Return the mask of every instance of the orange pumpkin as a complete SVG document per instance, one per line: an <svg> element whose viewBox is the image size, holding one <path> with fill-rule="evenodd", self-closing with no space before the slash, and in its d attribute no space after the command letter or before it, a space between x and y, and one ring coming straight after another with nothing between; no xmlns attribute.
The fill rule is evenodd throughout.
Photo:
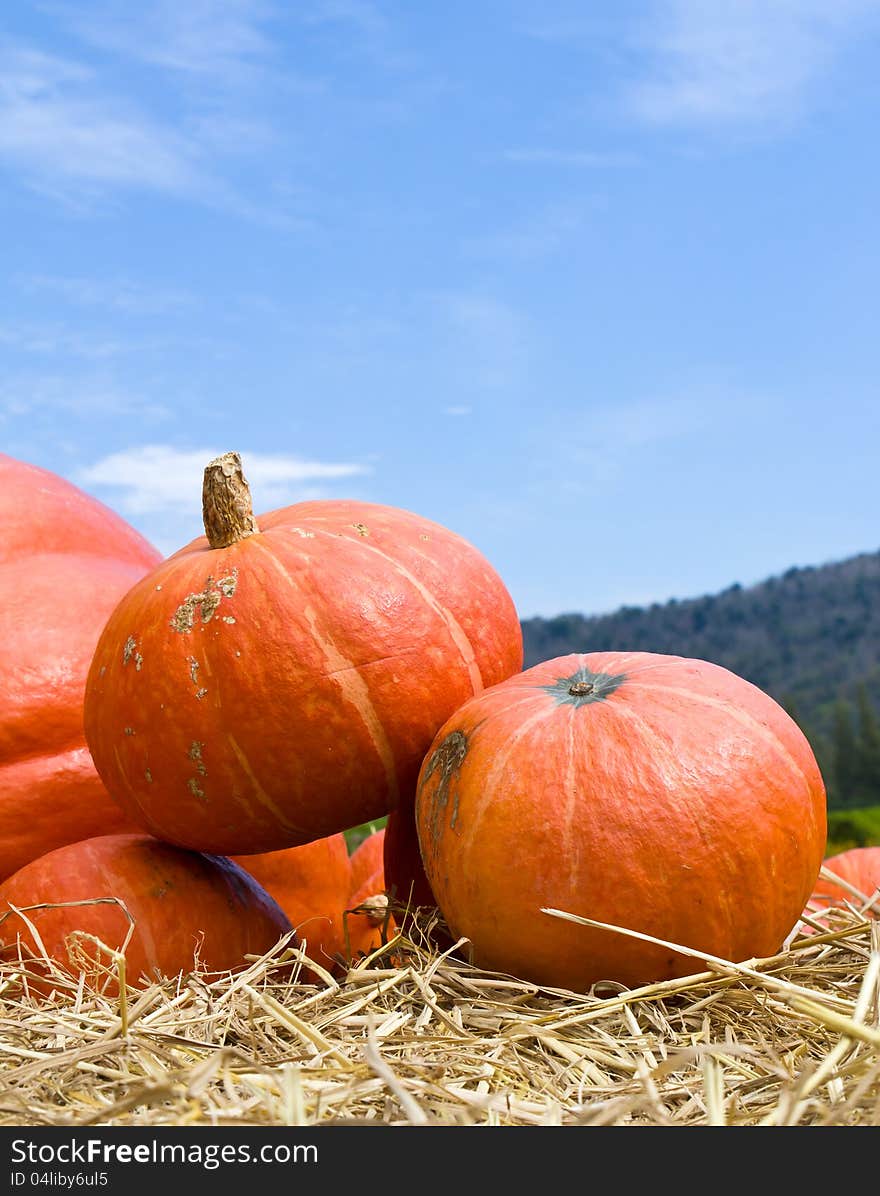
<svg viewBox="0 0 880 1196"><path fill-rule="evenodd" d="M160 554L118 515L54 473L0 454L0 651L0 881L35 858L55 848L74 841L136 826L109 796L96 771L86 745L82 710L86 676L96 643L109 614L123 594L160 561Z"/></svg>
<svg viewBox="0 0 880 1196"><path fill-rule="evenodd" d="M351 855L352 882L345 918L346 933L350 958L355 959L361 954L367 955L382 945L383 935L387 941L396 931L396 923L390 912L384 870L384 846L386 831L384 826L365 837Z"/></svg>
<svg viewBox="0 0 880 1196"><path fill-rule="evenodd" d="M385 825L366 835L351 853L350 858L351 880L351 894L357 891L365 884L374 884L377 892L385 890L384 872L384 855Z"/></svg>
<svg viewBox="0 0 880 1196"><path fill-rule="evenodd" d="M809 908L817 911L832 906L842 906L845 902L857 908L866 907L866 912L880 917L880 844L852 848L826 858L822 863L825 869L839 877L844 884L836 884L822 876L817 881L811 896Z"/></svg>
<svg viewBox="0 0 880 1196"><path fill-rule="evenodd" d="M401 802L411 802L420 763L438 727L468 696L522 667L522 636L514 604L500 579L476 547L436 523L397 508L352 501L307 501L254 518L239 456L226 453L205 468L203 507L206 534L169 558L128 592L110 617L95 651L85 693L85 734L98 770L108 789L146 830L171 842L200 850L244 855L296 846L384 816Z"/></svg>
<svg viewBox="0 0 880 1196"><path fill-rule="evenodd" d="M561 657L538 665L467 700L440 729L421 768L416 803L418 839L428 880L452 933L468 937L475 963L539 983L582 991L602 979L636 986L699 971L699 959L611 930L571 923L543 911L555 909L736 961L775 953L797 921L819 873L826 836L826 798L822 777L808 742L790 716L764 692L727 670L708 662L649 653L608 652Z"/></svg>
<svg viewBox="0 0 880 1196"><path fill-rule="evenodd" d="M326 970L336 971L345 955L345 939L343 916L351 891L351 863L344 834L338 833L300 846L267 853L230 857L239 865L250 873L278 903L294 927L306 953Z"/></svg>
<svg viewBox="0 0 880 1196"><path fill-rule="evenodd" d="M251 876L228 859L186 851L141 834L99 836L61 847L30 862L0 885L0 939L3 959L14 959L19 952L36 958L29 970L37 972L36 988L45 992L51 987L48 970L25 919L11 908L22 910L33 924L48 957L69 971L85 970L99 984L103 968L105 992L119 992L111 952L124 950L128 982L192 972L197 961L210 974L242 967L247 954L265 954L292 928L283 911Z"/></svg>

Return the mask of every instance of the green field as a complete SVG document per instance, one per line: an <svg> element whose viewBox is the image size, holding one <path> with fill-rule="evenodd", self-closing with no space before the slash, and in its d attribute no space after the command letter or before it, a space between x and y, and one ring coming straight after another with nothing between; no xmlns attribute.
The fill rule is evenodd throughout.
<svg viewBox="0 0 880 1196"><path fill-rule="evenodd" d="M828 837L826 857L853 847L871 845L880 845L880 805L850 809L832 809L828 811Z"/></svg>

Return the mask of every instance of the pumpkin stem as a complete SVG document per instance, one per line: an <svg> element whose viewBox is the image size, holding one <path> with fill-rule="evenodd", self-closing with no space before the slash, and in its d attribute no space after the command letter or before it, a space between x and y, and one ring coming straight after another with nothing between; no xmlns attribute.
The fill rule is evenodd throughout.
<svg viewBox="0 0 880 1196"><path fill-rule="evenodd" d="M204 471L203 486L203 519L205 532L211 548L224 548L260 531L254 517L250 490L243 473L241 458L238 452L228 452L209 462Z"/></svg>

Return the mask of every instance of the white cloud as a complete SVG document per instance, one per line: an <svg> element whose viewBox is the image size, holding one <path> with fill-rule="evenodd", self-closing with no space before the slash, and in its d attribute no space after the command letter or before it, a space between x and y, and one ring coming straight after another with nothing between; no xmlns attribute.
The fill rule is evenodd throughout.
<svg viewBox="0 0 880 1196"><path fill-rule="evenodd" d="M534 165L546 165L564 167L594 169L623 168L636 166L640 160L634 155L622 152L599 152L535 147L511 149L504 152L502 156L506 161L517 164Z"/></svg>
<svg viewBox="0 0 880 1196"><path fill-rule="evenodd" d="M174 192L190 192L204 185L195 147L174 130L149 119L116 98L108 101L95 93L93 74L79 65L35 51L8 46L0 52L0 157L40 180L73 180L87 186L122 185Z"/></svg>
<svg viewBox="0 0 880 1196"><path fill-rule="evenodd" d="M830 69L847 41L857 36L864 24L880 17L879 0L665 0L655 6L653 19L641 27L637 40L654 61L649 74L630 89L629 100L633 111L639 118L658 124L769 121L797 116L813 84Z"/></svg>
<svg viewBox="0 0 880 1196"><path fill-rule="evenodd" d="M451 351L459 357L462 375L472 384L494 387L504 387L517 380L523 370L528 353L530 338L529 324L523 314L507 303L488 294L472 291L437 293L432 298L452 334L453 344Z"/></svg>
<svg viewBox="0 0 880 1196"><path fill-rule="evenodd" d="M547 204L521 220L481 237L471 239L466 246L474 254L526 260L541 258L557 252L579 234L585 225L589 204L582 202L575 203L563 200Z"/></svg>
<svg viewBox="0 0 880 1196"><path fill-rule="evenodd" d="M162 405L120 388L113 380L104 377L80 378L71 376L70 372L62 374L36 374L22 371L19 375L7 374L0 379L0 418L30 420L40 416L60 422L59 416L72 416L84 420L97 418L136 417L140 420L161 421L171 413Z"/></svg>
<svg viewBox="0 0 880 1196"><path fill-rule="evenodd" d="M29 274L16 280L25 292L43 292L56 295L64 300L81 306L115 310L132 315L162 315L193 307L193 296L182 290L148 287L124 278L106 279L38 274Z"/></svg>
<svg viewBox="0 0 880 1196"><path fill-rule="evenodd" d="M76 481L86 488L110 489L116 494L119 510L136 515L200 507L203 471L208 462L228 450L213 448L182 450L169 445L153 444L114 453L79 471ZM306 460L290 455L241 451L244 472L252 491L255 510L265 510L322 494L327 483L371 472L368 467L359 463L329 463Z"/></svg>
<svg viewBox="0 0 880 1196"><path fill-rule="evenodd" d="M129 0L104 0L97 4L70 6L53 5L51 11L82 39L103 49L186 74L222 76L226 81L247 71L271 53L272 44L259 26L271 13L270 7L261 0L155 0L146 5L132 5Z"/></svg>

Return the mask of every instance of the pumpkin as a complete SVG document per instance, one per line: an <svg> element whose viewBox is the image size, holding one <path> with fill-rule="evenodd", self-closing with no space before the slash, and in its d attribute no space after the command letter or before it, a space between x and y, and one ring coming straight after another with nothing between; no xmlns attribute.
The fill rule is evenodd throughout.
<svg viewBox="0 0 880 1196"><path fill-rule="evenodd" d="M710 662L643 652L602 652L547 660L469 699L439 730L420 772L416 801L417 833L428 881L452 933L468 937L474 963L541 984L581 991L602 980L631 986L661 981L700 970L700 961L679 951L612 930L572 922L544 912L550 909L641 933L671 944L737 961L776 953L801 913L820 871L826 835L826 790L812 750L796 724L770 696L737 675Z"/></svg>
<svg viewBox="0 0 880 1196"><path fill-rule="evenodd" d="M70 483L48 471L0 454L0 657L0 881L36 857L72 841L134 827L107 792L94 767L85 740L82 709L87 670L104 623L121 596L161 560L159 553L120 517Z"/></svg>
<svg viewBox="0 0 880 1196"><path fill-rule="evenodd" d="M38 992L51 988L51 973L20 910L34 926L48 958L69 972L82 970L108 993L118 992L117 972L111 952L124 951L128 983L194 971L197 961L208 974L228 971L243 966L247 954L261 955L271 950L292 927L280 907L249 874L228 859L183 850L140 833L100 836L60 847L32 861L0 884L0 939L3 959L34 956L28 972L36 972Z"/></svg>
<svg viewBox="0 0 880 1196"><path fill-rule="evenodd" d="M351 876L350 893L356 892L365 884L374 884L377 891L385 891L384 872L384 857L385 825L367 833L350 854L350 868Z"/></svg>
<svg viewBox="0 0 880 1196"><path fill-rule="evenodd" d="M817 881L810 899L810 908L816 912L830 906L842 906L845 902L857 908L865 908L876 917L880 915L880 845L868 845L851 848L826 858L823 862L824 869L840 878L845 883L838 885L821 875Z"/></svg>
<svg viewBox="0 0 880 1196"><path fill-rule="evenodd" d="M338 833L300 846L267 853L230 857L240 866L250 873L280 905L294 927L305 953L327 970L335 971L345 953L343 916L351 891L351 864L345 835Z"/></svg>
<svg viewBox="0 0 880 1196"><path fill-rule="evenodd" d="M382 826L365 837L351 854L351 888L345 916L345 927L349 957L355 959L361 954L367 955L382 945L384 935L386 940L396 932L396 923L390 912L384 872L384 847L386 828Z"/></svg>
<svg viewBox="0 0 880 1196"><path fill-rule="evenodd" d="M204 474L203 513L206 534L175 553L128 591L111 615L97 645L85 689L85 724L88 745L106 787L145 830L172 843L200 850L245 856L297 846L383 816L402 802L412 802L420 764L437 728L467 697L522 667L522 635L514 604L498 575L474 546L440 525L395 507L355 501L317 500L288 506L255 518L239 455L231 452L208 464Z"/></svg>
<svg viewBox="0 0 880 1196"><path fill-rule="evenodd" d="M417 830L414 806L400 808L390 814L387 821L383 849L383 866L389 894L399 912L406 910L412 911L418 907L434 908L438 906L423 866ZM404 925L409 921L404 917Z"/></svg>
<svg viewBox="0 0 880 1196"><path fill-rule="evenodd" d="M397 931L397 924L392 914L388 897L383 888L378 888L369 877L361 886L352 893L344 917L347 955L350 962L356 962L359 957L375 951L391 938Z"/></svg>

